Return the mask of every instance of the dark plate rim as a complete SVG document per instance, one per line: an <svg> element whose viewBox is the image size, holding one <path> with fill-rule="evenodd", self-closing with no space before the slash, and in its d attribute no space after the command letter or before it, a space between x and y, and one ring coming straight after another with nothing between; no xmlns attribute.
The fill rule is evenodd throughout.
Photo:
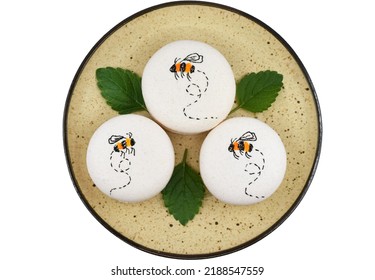
<svg viewBox="0 0 375 280"><path fill-rule="evenodd" d="M173 1L153 6L140 11L128 17L116 25L103 36L92 48L86 56L77 71L70 86L64 109L63 120L63 139L64 151L68 169L71 178L74 186L82 202L93 216L109 231L120 239L132 246L142 251L162 257L178 259L202 259L223 256L246 248L256 243L271 233L283 223L295 210L305 195L311 183L317 168L321 152L323 128L322 125L322 117L317 94L310 77L302 62L288 43L276 32L270 27L258 19L242 11L232 7L212 2L200 1ZM314 98L317 113L318 125L318 143L313 166L311 170L307 181L302 191L293 204L281 218L268 229L256 237L239 245L222 251L200 254L179 254L160 251L146 247L131 240L119 233L100 217L91 206L81 191L74 173L69 153L67 132L68 114L70 106L70 102L76 85L79 78L88 61L103 42L121 27L134 19L155 10L173 6L179 6L182 5L199 5L213 7L235 13L248 19L258 24L272 34L290 53L296 61L303 73L308 83Z"/></svg>

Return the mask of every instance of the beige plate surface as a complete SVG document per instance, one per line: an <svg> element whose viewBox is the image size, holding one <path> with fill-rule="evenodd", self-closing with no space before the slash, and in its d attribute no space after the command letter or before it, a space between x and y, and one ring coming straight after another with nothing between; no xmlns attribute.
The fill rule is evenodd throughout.
<svg viewBox="0 0 375 280"><path fill-rule="evenodd" d="M73 81L67 100L64 119L64 137L67 160L74 184L81 199L92 214L109 230L121 239L142 250L152 253L175 258L204 258L230 253L250 245L264 237L284 221L300 202L310 183L317 164L321 142L321 121L319 108L312 84L301 62L285 41L265 24L242 12L224 6L199 2L175 2L154 7L141 12L125 20L115 27L98 42L84 60ZM87 172L85 158L88 141L96 129L104 122L117 114L105 103L96 84L95 72L97 68L110 66L129 69L141 75L145 64L155 51L170 42L182 39L190 39L206 42L220 51L230 63L237 81L246 73L268 70L274 70L284 75L284 86L274 104L266 112L253 114L240 110L229 116L248 116L255 117L267 123L278 132L287 150L288 164L285 179L277 191L268 199L261 203L250 206L234 206L221 203L206 191L202 207L198 215L185 226L180 225L167 211L160 195L142 203L128 204L115 201L101 193L93 184ZM200 146L206 134L195 136L185 136L169 133L174 145L177 163L181 161L184 149L188 147L189 153L188 162L194 169L199 170L198 158Z"/></svg>

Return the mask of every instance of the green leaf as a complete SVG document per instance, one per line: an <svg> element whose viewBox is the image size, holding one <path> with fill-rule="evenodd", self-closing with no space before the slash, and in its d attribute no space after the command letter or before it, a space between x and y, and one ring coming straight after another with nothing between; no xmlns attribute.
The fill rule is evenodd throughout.
<svg viewBox="0 0 375 280"><path fill-rule="evenodd" d="M231 113L241 108L255 113L264 111L270 107L275 100L279 93L283 85L283 76L275 71L271 71L267 70L256 73L251 73L246 75L241 79L237 85L236 94L237 101L238 105L231 112Z"/></svg>
<svg viewBox="0 0 375 280"><path fill-rule="evenodd" d="M106 67L108 68L98 68L96 71L97 84L108 105L114 110L121 114L127 114L138 111L147 110L143 98L141 88L141 78L132 71L120 68Z"/></svg>
<svg viewBox="0 0 375 280"><path fill-rule="evenodd" d="M184 155L182 162L177 165L174 170L171 178L167 185L162 192L164 203L168 209L170 214L183 225L186 225L198 212L203 200L205 189L201 177L186 163L187 151L186 149Z"/></svg>

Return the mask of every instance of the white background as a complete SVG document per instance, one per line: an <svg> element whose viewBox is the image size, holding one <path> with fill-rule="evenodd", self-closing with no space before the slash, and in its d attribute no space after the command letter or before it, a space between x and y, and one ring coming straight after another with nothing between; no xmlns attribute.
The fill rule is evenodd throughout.
<svg viewBox="0 0 375 280"><path fill-rule="evenodd" d="M308 192L298 208L276 231L256 244L236 253L217 258L193 261L168 259L139 251L115 237L96 221L86 209L76 193L67 170L62 143L62 125L64 104L72 79L85 56L99 39L116 24L139 10L165 1L50 1L2 1L0 5L0 105L1 136L0 143L1 175L0 216L0 279L105 279L124 278L110 276L110 269L116 266L146 268L152 267L193 268L204 270L204 266L265 266L266 272L258 279L337 279L341 278L374 279L373 258L375 247L374 212L374 188L375 160L373 124L374 93L374 33L375 19L370 1L261 1L219 0L215 1L240 9L263 21L275 30L291 45L305 65L315 86L322 109L324 130L322 152L317 172ZM221 279L242 278L230 276Z"/></svg>

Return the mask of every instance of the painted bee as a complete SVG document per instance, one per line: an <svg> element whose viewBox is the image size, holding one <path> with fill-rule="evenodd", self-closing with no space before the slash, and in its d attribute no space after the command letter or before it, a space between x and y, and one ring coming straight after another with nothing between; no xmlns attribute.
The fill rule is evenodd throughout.
<svg viewBox="0 0 375 280"><path fill-rule="evenodd" d="M179 77L179 72L182 79L184 76L185 73L187 78L190 82L191 78L190 74L195 72L195 66L191 63L202 63L203 61L203 56L198 54L199 53L191 53L181 60L180 58L175 58L174 63L170 68L170 72L174 73L174 74L176 81Z"/></svg>
<svg viewBox="0 0 375 280"><path fill-rule="evenodd" d="M235 152L239 151L240 155L244 154L247 158L251 158L250 152L253 150L253 145L248 141L254 141L258 140L254 132L246 131L241 137L233 139L231 139L231 142L228 148L228 151L233 153L234 158L238 160L240 156Z"/></svg>
<svg viewBox="0 0 375 280"><path fill-rule="evenodd" d="M113 149L116 152L120 152L123 157L125 158L125 153L133 154L135 157L135 150L133 146L134 146L136 142L135 141L132 137L132 133L130 132L126 134L129 137L125 137L121 135L113 135L108 139L108 143L110 144L114 144Z"/></svg>

